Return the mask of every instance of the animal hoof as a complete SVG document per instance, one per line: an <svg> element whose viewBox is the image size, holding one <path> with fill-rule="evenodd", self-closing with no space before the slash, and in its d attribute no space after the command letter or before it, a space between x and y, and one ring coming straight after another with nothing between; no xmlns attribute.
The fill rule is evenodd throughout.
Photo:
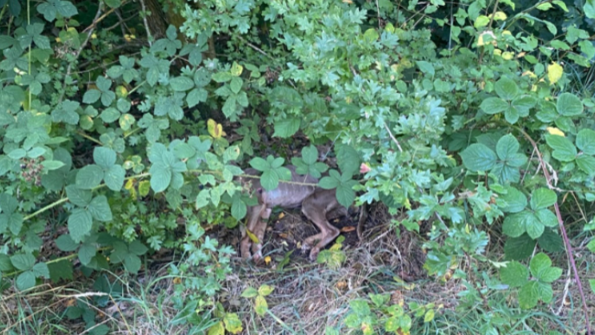
<svg viewBox="0 0 595 335"><path fill-rule="evenodd" d="M310 253L309 257L311 261L316 261L317 259L317 255L318 255L320 250L317 248L313 248Z"/></svg>
<svg viewBox="0 0 595 335"><path fill-rule="evenodd" d="M304 242L302 245L301 250L304 252L310 249L311 249L311 247L308 243Z"/></svg>

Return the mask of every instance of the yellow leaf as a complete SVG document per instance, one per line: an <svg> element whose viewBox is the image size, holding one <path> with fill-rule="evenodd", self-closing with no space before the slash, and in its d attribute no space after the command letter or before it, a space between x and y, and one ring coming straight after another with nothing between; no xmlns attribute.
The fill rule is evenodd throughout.
<svg viewBox="0 0 595 335"><path fill-rule="evenodd" d="M250 239L254 243L259 243L258 237L254 234L251 232L246 228L246 233Z"/></svg>
<svg viewBox="0 0 595 335"><path fill-rule="evenodd" d="M554 84L561 78L563 74L563 70L562 66L555 62L551 63L553 64L548 65L547 71L547 75L550 82L550 84Z"/></svg>
<svg viewBox="0 0 595 335"><path fill-rule="evenodd" d="M281 212L278 217L279 220L285 217L285 214L282 212Z"/></svg>
<svg viewBox="0 0 595 335"><path fill-rule="evenodd" d="M128 93L128 92L127 88L121 85L119 86L117 86L115 92L118 97L122 97L123 98L127 97Z"/></svg>
<svg viewBox="0 0 595 335"><path fill-rule="evenodd" d="M211 136L216 139L221 138L221 137L227 135L223 132L222 127L222 125L217 123L217 122L212 119L208 119L207 125L208 131Z"/></svg>
<svg viewBox="0 0 595 335"><path fill-rule="evenodd" d="M139 188L138 186L139 193L142 197L147 196L150 190L150 183L148 180L144 180L139 183Z"/></svg>
<svg viewBox="0 0 595 335"><path fill-rule="evenodd" d="M565 133L558 129L559 128L551 127L547 127L546 130L547 130L549 134L554 135L565 137Z"/></svg>
<svg viewBox="0 0 595 335"><path fill-rule="evenodd" d="M219 322L214 325L208 330L208 335L224 335L225 331L224 327L223 322Z"/></svg>
<svg viewBox="0 0 595 335"><path fill-rule="evenodd" d="M424 322L426 323L432 321L434 318L435 313L433 309L429 309L425 314L424 318Z"/></svg>
<svg viewBox="0 0 595 335"><path fill-rule="evenodd" d="M531 71L526 71L522 73L522 76L529 76L531 78L536 78L537 76Z"/></svg>
<svg viewBox="0 0 595 335"><path fill-rule="evenodd" d="M268 265L269 265L271 261L271 257L270 256L266 256L264 259L265 264Z"/></svg>
<svg viewBox="0 0 595 335"><path fill-rule="evenodd" d="M235 62L234 61L231 70L231 72L232 76L236 76L237 77L241 75L243 71L243 67Z"/></svg>
<svg viewBox="0 0 595 335"><path fill-rule="evenodd" d="M494 20L506 20L507 16L504 12L500 11L499 11L495 13L494 14ZM509 31L508 33L510 33Z"/></svg>
<svg viewBox="0 0 595 335"><path fill-rule="evenodd" d="M133 178L127 181L124 187L124 188L130 192L132 199L136 200L137 198L136 190L134 187L134 183L135 179Z"/></svg>
<svg viewBox="0 0 595 335"><path fill-rule="evenodd" d="M508 52L503 52L502 54L502 58L506 60L512 60L510 59L514 58L514 53L510 52L506 51Z"/></svg>
<svg viewBox="0 0 595 335"><path fill-rule="evenodd" d="M255 300L255 311L259 316L263 316L266 312L268 309L268 305L264 297L260 295L258 295Z"/></svg>

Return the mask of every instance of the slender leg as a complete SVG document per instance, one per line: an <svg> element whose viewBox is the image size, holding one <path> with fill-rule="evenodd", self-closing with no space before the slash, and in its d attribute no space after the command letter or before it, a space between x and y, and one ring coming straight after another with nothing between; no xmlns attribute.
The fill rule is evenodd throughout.
<svg viewBox="0 0 595 335"><path fill-rule="evenodd" d="M255 234L255 231L262 213L266 206L264 205L256 205L248 208L246 229L250 231L250 233ZM245 259L249 259L251 257L250 250L251 245L253 244L251 239L245 231L242 231L242 238L240 243L240 247L241 257Z"/></svg>
<svg viewBox="0 0 595 335"><path fill-rule="evenodd" d="M262 211L256 226L252 232L256 235L258 239L258 243L252 243L252 253L254 261L259 261L262 257L262 244L264 240L264 236L266 231L267 223L272 211L270 208L264 208L264 210Z"/></svg>
<svg viewBox="0 0 595 335"><path fill-rule="evenodd" d="M319 251L339 235L340 231L329 223L326 218L326 214L340 206L336 199L334 192L336 190L326 190L320 189L302 202L302 210L305 215L320 229L320 233L310 237L305 240L305 244L312 245L315 239L320 241L310 250L310 259L315 261Z"/></svg>

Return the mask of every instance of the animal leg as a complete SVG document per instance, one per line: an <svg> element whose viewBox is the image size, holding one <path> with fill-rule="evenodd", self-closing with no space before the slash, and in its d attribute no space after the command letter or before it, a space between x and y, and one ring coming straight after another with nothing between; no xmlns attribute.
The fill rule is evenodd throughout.
<svg viewBox="0 0 595 335"><path fill-rule="evenodd" d="M262 257L262 251L261 251L268 220L270 216L272 210L269 208L264 208L259 218L258 222L256 226L252 232L255 234L258 239L258 243L252 243L252 256L255 261L259 261Z"/></svg>
<svg viewBox="0 0 595 335"><path fill-rule="evenodd" d="M266 206L263 204L261 205L253 206L248 208L246 230L254 235L262 213ZM251 256L250 252L250 248L253 243L248 234L244 229L242 232L242 238L240 243L240 247L241 257L248 260Z"/></svg>
<svg viewBox="0 0 595 335"><path fill-rule="evenodd" d="M326 214L340 206L335 197L335 190L324 190L320 189L302 202L302 210L305 215L320 229L320 233L306 239L305 243L313 244L314 240L320 240L310 251L310 259L315 261L319 251L339 235L340 231L329 223L326 218Z"/></svg>

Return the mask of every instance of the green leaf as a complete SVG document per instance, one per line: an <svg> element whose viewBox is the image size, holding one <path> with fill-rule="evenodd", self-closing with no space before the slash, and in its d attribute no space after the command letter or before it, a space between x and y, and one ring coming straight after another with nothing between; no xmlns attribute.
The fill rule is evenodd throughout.
<svg viewBox="0 0 595 335"><path fill-rule="evenodd" d="M511 186L507 188L507 193L500 196L500 198L507 202L507 206L502 206L501 209L506 212L511 213L516 213L520 212L526 208L527 204L527 198L521 191Z"/></svg>
<svg viewBox="0 0 595 335"><path fill-rule="evenodd" d="M509 107L509 108L505 110L505 118L507 122L511 124L515 124L518 120L520 115L519 114L518 110L514 107Z"/></svg>
<svg viewBox="0 0 595 335"><path fill-rule="evenodd" d="M103 122L108 123L112 123L119 119L121 115L120 111L115 108L111 107L104 109L100 116Z"/></svg>
<svg viewBox="0 0 595 335"><path fill-rule="evenodd" d="M521 308L526 309L530 309L536 306L539 298L539 282L535 281L530 281L521 287L521 289L519 292L519 304Z"/></svg>
<svg viewBox="0 0 595 335"><path fill-rule="evenodd" d="M517 97L518 93L519 93L519 89L517 85L513 80L507 77L503 77L496 82L494 87L496 92L500 97L505 100L510 101Z"/></svg>
<svg viewBox="0 0 595 335"><path fill-rule="evenodd" d="M359 171L361 161L358 152L350 145L338 145L336 154L337 158L337 163L342 173L345 178L349 178L353 175Z"/></svg>
<svg viewBox="0 0 595 335"><path fill-rule="evenodd" d="M529 272L525 266L520 263L516 261L511 261L505 266L507 267L500 268L500 277L503 283L508 285L511 287L520 287L527 283L529 278Z"/></svg>
<svg viewBox="0 0 595 335"><path fill-rule="evenodd" d="M575 95L571 93L563 93L558 96L557 105L557 110L559 114L566 116L574 116L582 114L583 110L583 105L580 99Z"/></svg>
<svg viewBox="0 0 595 335"><path fill-rule="evenodd" d="M299 130L301 123L301 119L295 118L287 118L276 122L274 128L275 128L273 136L275 136L283 138L287 138L292 136Z"/></svg>
<svg viewBox="0 0 595 335"><path fill-rule="evenodd" d="M82 189L91 189L99 185L103 177L103 171L100 166L93 164L86 166L79 170L76 176L76 186Z"/></svg>
<svg viewBox="0 0 595 335"><path fill-rule="evenodd" d="M68 260L63 260L47 264L50 275L50 278L53 283L58 283L62 279L67 281L73 279L73 268L72 263Z"/></svg>
<svg viewBox="0 0 595 335"><path fill-rule="evenodd" d="M68 219L68 227L72 240L77 243L82 241L91 231L92 227L92 215L87 209L77 208L73 210Z"/></svg>
<svg viewBox="0 0 595 335"><path fill-rule="evenodd" d="M515 238L520 236L526 232L526 228L525 224L527 217L531 214L523 210L522 212L509 215L505 217L502 228L504 233L509 236Z"/></svg>
<svg viewBox="0 0 595 335"><path fill-rule="evenodd" d="M125 178L126 171L122 166L118 165L112 165L109 169L105 171L104 180L107 187L111 190L116 191L120 191L124 182Z"/></svg>
<svg viewBox="0 0 595 335"><path fill-rule="evenodd" d="M546 141L549 146L554 150L552 154L553 157L562 162L568 162L572 161L576 158L577 152L576 147L565 137L554 135L547 134L546 137Z"/></svg>
<svg viewBox="0 0 595 335"><path fill-rule="evenodd" d="M363 317L367 316L371 314L371 311L369 305L365 300L357 299L349 302L349 304L351 308L360 318Z"/></svg>
<svg viewBox="0 0 595 335"><path fill-rule="evenodd" d="M519 143L513 135L508 134L502 137L498 142L496 146L496 152L499 158L503 160L506 160L515 156L519 149Z"/></svg>
<svg viewBox="0 0 595 335"><path fill-rule="evenodd" d="M5 254L0 254L0 273L3 272L10 272L14 271L14 268L11 261L9 256Z"/></svg>
<svg viewBox="0 0 595 335"><path fill-rule="evenodd" d="M530 213L525 216L525 221L524 221L527 234L533 239L537 239L538 238L542 235L545 228L542 222L533 214Z"/></svg>
<svg viewBox="0 0 595 335"><path fill-rule="evenodd" d="M59 169L65 165L62 161L56 160L46 160L42 162L41 163L42 165L47 171L51 171Z"/></svg>
<svg viewBox="0 0 595 335"><path fill-rule="evenodd" d="M68 185L66 188L66 194L70 202L78 206L83 207L87 206L90 202L92 198L92 194L90 191L81 189L74 185Z"/></svg>
<svg viewBox="0 0 595 335"><path fill-rule="evenodd" d="M591 19L595 19L595 0L586 0L583 6L583 10L585 14L585 16Z"/></svg>
<svg viewBox="0 0 595 335"><path fill-rule="evenodd" d="M127 271L133 274L137 274L140 269L142 264L140 258L137 256L132 254L128 254L123 258L123 263Z"/></svg>
<svg viewBox="0 0 595 335"><path fill-rule="evenodd" d="M129 251L133 254L139 256L144 255L148 250L148 248L138 240L134 240L128 247Z"/></svg>
<svg viewBox="0 0 595 335"><path fill-rule="evenodd" d="M259 157L254 157L249 163L251 167L259 171L266 171L270 169L270 167L269 163L265 160Z"/></svg>
<svg viewBox="0 0 595 335"><path fill-rule="evenodd" d="M242 292L241 297L248 298L252 298L257 296L258 295L258 291L255 288L249 287Z"/></svg>
<svg viewBox="0 0 595 335"><path fill-rule="evenodd" d="M161 162L155 162L150 169L151 177L150 181L151 187L156 194L163 191L170 185L172 178L172 172L170 167Z"/></svg>
<svg viewBox="0 0 595 335"><path fill-rule="evenodd" d="M530 203L532 209L535 210L546 208L551 206L555 204L557 200L557 196L555 192L549 189L545 188L539 188L533 191Z"/></svg>
<svg viewBox="0 0 595 335"><path fill-rule="evenodd" d="M301 152L303 161L307 164L310 165L315 163L318 159L318 154L319 156L318 150L315 146L311 145L302 148Z"/></svg>
<svg viewBox="0 0 595 335"><path fill-rule="evenodd" d="M97 251L96 247L91 244L84 243L80 248L78 252L78 255L79 259L83 265L87 265L91 262L92 258L96 255L96 251Z"/></svg>
<svg viewBox="0 0 595 335"><path fill-rule="evenodd" d="M243 84L243 80L239 77L233 77L231 80L230 84L230 88L233 93L238 94L242 88Z"/></svg>
<svg viewBox="0 0 595 335"><path fill-rule="evenodd" d="M521 236L514 238L507 238L505 243L504 248L505 255L507 260L522 260L528 258L532 254L536 244L536 241L531 238L526 234L522 234ZM544 234L539 238L541 239L546 234Z"/></svg>
<svg viewBox="0 0 595 335"><path fill-rule="evenodd" d="M279 179L280 179L278 173L274 170L266 170L261 176L261 184L265 190L269 190L268 191L276 189L278 187Z"/></svg>
<svg viewBox="0 0 595 335"><path fill-rule="evenodd" d="M595 131L590 129L585 128L580 130L577 135L576 140L576 146L586 154L591 155L595 155Z"/></svg>
<svg viewBox="0 0 595 335"><path fill-rule="evenodd" d="M79 244L75 242L74 241L69 234L66 234L59 236L55 241L57 247L62 251L68 252L76 250L79 246Z"/></svg>
<svg viewBox="0 0 595 335"><path fill-rule="evenodd" d="M274 288L274 286L264 284L260 286L258 290L258 294L264 297L269 295L273 292Z"/></svg>
<svg viewBox="0 0 595 335"><path fill-rule="evenodd" d="M95 89L91 89L91 90L86 91L84 95L83 96L83 103L90 104L92 104L98 101L101 96L101 92L99 90Z"/></svg>
<svg viewBox="0 0 595 335"><path fill-rule="evenodd" d="M462 158L464 164L466 168L472 171L487 171L493 168L497 160L496 154L492 150L486 146L482 144L472 144L460 154Z"/></svg>
<svg viewBox="0 0 595 335"><path fill-rule="evenodd" d="M234 218L238 220L242 219L246 216L247 212L247 208L246 204L242 201L240 196L237 192L233 198L231 209L231 213Z"/></svg>
<svg viewBox="0 0 595 335"><path fill-rule="evenodd" d="M583 155L579 155L576 159L576 163L580 170L584 172L589 175L594 175L595 173L595 158L592 156Z"/></svg>
<svg viewBox="0 0 595 335"><path fill-rule="evenodd" d="M179 76L181 77L176 77L170 80L170 86L172 90L180 92L184 92L193 88L194 86L194 81L190 78L183 76Z"/></svg>
<svg viewBox="0 0 595 335"><path fill-rule="evenodd" d="M36 264L35 264L32 269L33 272L36 277L43 277L47 279L49 279L50 274L49 271L48 267L46 263L41 262Z"/></svg>
<svg viewBox="0 0 595 335"><path fill-rule="evenodd" d="M564 244L562 239L560 235L555 233L552 229L545 229L543 234L538 240L539 247L546 251L551 253L560 252L564 251Z"/></svg>
<svg viewBox="0 0 595 335"><path fill-rule="evenodd" d="M487 114L496 114L503 111L507 110L510 106L507 102L499 98L493 97L485 99L481 104L480 107L483 112Z"/></svg>
<svg viewBox="0 0 595 335"><path fill-rule="evenodd" d="M257 315L262 316L265 314L268 309L268 305L264 297L263 297L259 295L255 298L255 304L254 309L257 314Z"/></svg>
<svg viewBox="0 0 595 335"><path fill-rule="evenodd" d="M551 210L547 209L540 209L535 211L535 215L544 226L551 227L557 227L558 225L558 220L556 216Z"/></svg>
<svg viewBox="0 0 595 335"><path fill-rule="evenodd" d="M16 278L16 286L19 290L23 291L33 287L35 286L35 276L33 272L31 271L26 271L22 273Z"/></svg>
<svg viewBox="0 0 595 335"><path fill-rule="evenodd" d="M94 219L99 221L106 222L110 221L113 219L111 210L106 197L103 195L99 195L94 198L88 206L88 210Z"/></svg>
<svg viewBox="0 0 595 335"><path fill-rule="evenodd" d="M416 61L417 66L419 67L422 72L432 77L435 75L435 70L433 65L432 64L432 63L425 61Z"/></svg>
<svg viewBox="0 0 595 335"><path fill-rule="evenodd" d="M231 80L232 78L232 77L231 73L227 72L219 72L214 74L213 73L212 78L213 80L218 83L223 83Z"/></svg>
<svg viewBox="0 0 595 335"><path fill-rule="evenodd" d="M105 147L95 147L93 154L94 160L96 164L105 168L110 168L115 164L116 160L116 153L113 149Z"/></svg>
<svg viewBox="0 0 595 335"><path fill-rule="evenodd" d="M26 254L16 254L10 257L13 266L17 269L22 271L31 269L35 263L35 257L28 253Z"/></svg>

